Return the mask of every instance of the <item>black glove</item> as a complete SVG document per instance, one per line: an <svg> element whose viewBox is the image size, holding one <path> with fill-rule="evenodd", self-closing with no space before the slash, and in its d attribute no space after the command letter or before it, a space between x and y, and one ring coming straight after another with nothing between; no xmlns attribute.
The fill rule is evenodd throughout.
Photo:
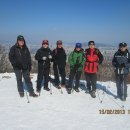
<svg viewBox="0 0 130 130"><path fill-rule="evenodd" d="M102 64L102 62L100 61L97 62L100 64Z"/></svg>
<svg viewBox="0 0 130 130"><path fill-rule="evenodd" d="M121 68L125 67L125 64L123 63L121 64L114 65L117 66L115 67Z"/></svg>
<svg viewBox="0 0 130 130"><path fill-rule="evenodd" d="M75 64L74 68L77 69L79 68L80 64Z"/></svg>
<svg viewBox="0 0 130 130"><path fill-rule="evenodd" d="M125 63L122 63L122 67L126 67Z"/></svg>

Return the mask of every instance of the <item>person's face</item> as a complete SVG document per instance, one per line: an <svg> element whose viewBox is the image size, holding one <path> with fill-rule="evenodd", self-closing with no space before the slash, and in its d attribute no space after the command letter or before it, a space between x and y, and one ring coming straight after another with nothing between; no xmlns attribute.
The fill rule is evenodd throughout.
<svg viewBox="0 0 130 130"><path fill-rule="evenodd" d="M80 48L76 48L77 51L80 51L82 49Z"/></svg>
<svg viewBox="0 0 130 130"><path fill-rule="evenodd" d="M48 44L43 44L43 48L48 48Z"/></svg>
<svg viewBox="0 0 130 130"><path fill-rule="evenodd" d="M18 45L21 47L23 47L24 43L24 41L22 40L18 40Z"/></svg>
<svg viewBox="0 0 130 130"><path fill-rule="evenodd" d="M128 47L120 47L120 50L123 52L125 52L127 48Z"/></svg>
<svg viewBox="0 0 130 130"><path fill-rule="evenodd" d="M90 49L94 49L95 47L95 46L92 42L89 46Z"/></svg>
<svg viewBox="0 0 130 130"><path fill-rule="evenodd" d="M58 44L57 45L58 48L62 48L62 44L60 43Z"/></svg>

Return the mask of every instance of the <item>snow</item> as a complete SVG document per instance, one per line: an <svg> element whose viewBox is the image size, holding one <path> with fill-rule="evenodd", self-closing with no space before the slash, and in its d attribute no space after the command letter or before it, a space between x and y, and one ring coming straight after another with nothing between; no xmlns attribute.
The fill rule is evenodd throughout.
<svg viewBox="0 0 130 130"><path fill-rule="evenodd" d="M128 130L130 127L130 116L127 111L130 110L130 95L129 97L130 91L130 87L128 87L128 97L126 101L127 102L123 102L118 99L114 99L113 95L116 95L116 88L115 83L110 81L106 82L98 82L97 87L98 88L95 99L92 99L90 95L85 93L84 89L80 89L80 93L76 93L75 91L69 96L64 88L62 88L63 94L61 94L59 90L52 86L52 95L48 92L42 90L40 97L36 98L29 97L30 103L27 103L26 95L24 98L20 98L17 89L16 79L14 73L5 73L0 75L0 130L96 130L116 130L114 129L123 130ZM103 110L102 109L122 110L124 109L126 113L124 114L99 114L99 110ZM36 87L36 82L37 74L32 74L33 78L32 79L34 90ZM102 93L105 88L107 89L106 93ZM101 101L103 99L102 104L99 100L98 93ZM124 108L120 107L124 104ZM80 82L85 83L84 80Z"/></svg>

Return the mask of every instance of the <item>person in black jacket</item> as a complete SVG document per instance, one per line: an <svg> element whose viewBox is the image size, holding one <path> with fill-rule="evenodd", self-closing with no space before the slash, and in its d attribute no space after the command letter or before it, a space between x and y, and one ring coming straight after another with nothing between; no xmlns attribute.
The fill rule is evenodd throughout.
<svg viewBox="0 0 130 130"><path fill-rule="evenodd" d="M20 34L17 38L17 43L13 46L11 48L9 54L9 59L13 67L16 77L17 81L18 91L20 95L20 97L24 97L24 90L22 81L22 77L23 75L26 84L28 88L27 88L29 92L29 95L33 97L37 97L37 96L34 92L32 84L30 77L31 63L31 58L30 53L26 45L26 43L24 37L21 35Z"/></svg>
<svg viewBox="0 0 130 130"><path fill-rule="evenodd" d="M125 101L127 96L127 80L129 72L130 64L130 54L128 50L127 49L127 44L125 43L120 43L119 46L119 50L115 53L113 58L112 63L115 68L116 83L117 89L117 98L119 98L123 101Z"/></svg>
<svg viewBox="0 0 130 130"><path fill-rule="evenodd" d="M36 53L35 58L38 62L38 69L37 84L37 92L40 93L42 85L43 77L44 75L44 90L50 91L50 89L48 87L49 77L50 67L50 63L52 59L52 52L49 47L49 43L48 40L43 40L42 45L42 46Z"/></svg>
<svg viewBox="0 0 130 130"><path fill-rule="evenodd" d="M62 41L60 40L58 40L56 44L57 44L57 46L53 51L53 65L55 80L55 86L59 89L62 87L65 87L65 83L66 77L65 79L66 75L65 69L66 63L66 53L63 47L62 46ZM60 73L61 79L61 87L58 85L60 85L59 75Z"/></svg>

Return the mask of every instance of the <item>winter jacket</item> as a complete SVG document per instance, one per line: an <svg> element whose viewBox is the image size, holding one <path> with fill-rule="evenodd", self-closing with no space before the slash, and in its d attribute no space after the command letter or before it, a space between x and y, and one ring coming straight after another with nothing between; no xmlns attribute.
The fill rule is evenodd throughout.
<svg viewBox="0 0 130 130"><path fill-rule="evenodd" d="M17 43L15 45L11 47L9 54L9 59L14 69L15 68L24 69L24 70L32 68L31 67L31 58L30 53L26 45L26 44L25 42L23 48L20 48Z"/></svg>
<svg viewBox="0 0 130 130"><path fill-rule="evenodd" d="M92 49L88 48L90 49L86 49L85 53L86 51L85 57L86 55L86 61L84 69L85 72L90 73L97 73L98 69L98 62L100 65L103 61L103 56L100 51L96 48Z"/></svg>
<svg viewBox="0 0 130 130"><path fill-rule="evenodd" d="M76 50L75 48L73 52L71 52L71 54L69 56L68 61L70 65L70 69L74 69L74 68L78 70L78 71L82 71L83 68L85 63L85 59L83 50L81 48L81 51L76 51Z"/></svg>
<svg viewBox="0 0 130 130"><path fill-rule="evenodd" d="M124 51L126 52L121 52L119 49L114 55L112 62L112 64L115 68L116 75L117 74L128 74L129 73L130 63L130 54L128 50Z"/></svg>
<svg viewBox="0 0 130 130"><path fill-rule="evenodd" d="M48 48L44 48L42 47L39 49L38 50L36 53L35 58L38 62L38 67L40 67L41 69L45 68L43 69L47 68L50 68L50 63L52 59L49 59L49 55L53 56L52 55L52 51ZM43 57L46 57L46 60L43 60Z"/></svg>
<svg viewBox="0 0 130 130"><path fill-rule="evenodd" d="M66 64L66 54L64 49L62 48L57 48L53 50L53 61L54 65L58 65L60 68L64 68Z"/></svg>

